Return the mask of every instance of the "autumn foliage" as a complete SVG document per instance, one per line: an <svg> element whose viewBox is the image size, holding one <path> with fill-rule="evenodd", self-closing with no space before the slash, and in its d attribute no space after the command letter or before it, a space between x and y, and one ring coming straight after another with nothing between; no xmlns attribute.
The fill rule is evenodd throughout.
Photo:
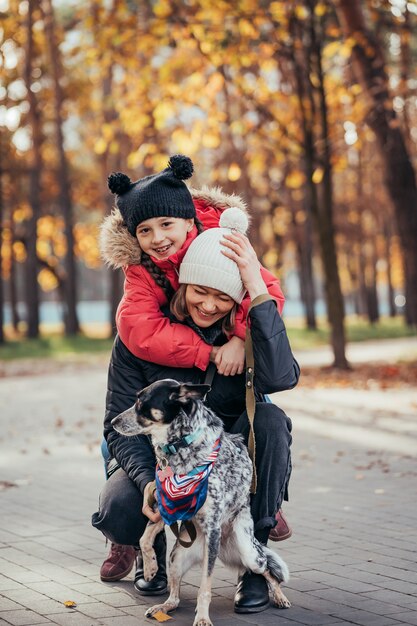
<svg viewBox="0 0 417 626"><path fill-rule="evenodd" d="M47 0L2 0L0 39L2 82L0 89L2 274L9 301L13 299L13 280L28 258L31 216L36 215L36 273L41 291L59 289L70 311L69 276L69 253L75 254L76 263L99 269L97 226L112 204L105 183L108 172L122 170L134 179L164 168L170 153L187 153L195 163L194 185L215 185L243 194L253 214L252 238L265 264L285 277L290 270L297 273L308 326L315 327L315 300L324 289L330 321L335 330L332 342L339 365L343 360L343 300L352 302L357 312L375 320L379 315L377 286L386 285L393 315L395 292L407 293L404 275L404 242L399 231L395 203L387 186L384 154L372 122L372 101L351 59L359 44L370 57L374 52L365 31L347 35L338 1L320 0L254 2L250 0L211 2L206 0L139 2L91 0L53 5ZM416 65L413 57L417 3L368 0L362 3L364 22L382 49L387 93L383 106L395 111L389 122L402 136L411 168L416 156L417 127L415 105ZM33 206L33 188L39 192L39 208ZM64 178L63 157L67 168L68 190ZM409 321L416 324L417 312L411 311ZM68 251L69 231L74 239Z"/></svg>

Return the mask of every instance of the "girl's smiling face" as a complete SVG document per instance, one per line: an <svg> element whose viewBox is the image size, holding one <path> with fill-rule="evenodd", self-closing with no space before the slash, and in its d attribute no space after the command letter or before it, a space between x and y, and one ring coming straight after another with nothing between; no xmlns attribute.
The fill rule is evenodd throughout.
<svg viewBox="0 0 417 626"><path fill-rule="evenodd" d="M186 307L190 316L195 324L203 328L211 326L220 319L226 316L232 309L235 303L231 297L222 292L212 288L195 285L187 285L185 296Z"/></svg>
<svg viewBox="0 0 417 626"><path fill-rule="evenodd" d="M158 260L163 260L180 250L186 240L188 234L192 229L194 225L194 218L187 219L172 217L156 217L145 220L138 225L136 231L136 237L142 251Z"/></svg>

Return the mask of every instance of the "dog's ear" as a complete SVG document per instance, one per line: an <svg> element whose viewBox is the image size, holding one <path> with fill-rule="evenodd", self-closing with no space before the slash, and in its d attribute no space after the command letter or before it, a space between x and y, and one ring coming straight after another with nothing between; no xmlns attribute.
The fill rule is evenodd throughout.
<svg viewBox="0 0 417 626"><path fill-rule="evenodd" d="M190 399L199 399L204 400L206 395L211 389L210 385L200 384L181 384L179 388L171 393L169 397L170 401L178 402L182 404L187 404Z"/></svg>

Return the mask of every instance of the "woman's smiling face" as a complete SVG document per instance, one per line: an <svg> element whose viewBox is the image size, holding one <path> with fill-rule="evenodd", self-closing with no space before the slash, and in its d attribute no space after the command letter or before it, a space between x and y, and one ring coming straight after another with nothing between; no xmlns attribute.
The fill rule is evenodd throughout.
<svg viewBox="0 0 417 626"><path fill-rule="evenodd" d="M157 217L147 219L139 224L136 230L136 236L139 244L142 251L159 260L166 259L179 250L183 245L187 237L187 233L192 230L194 223L194 218L187 219L171 217Z"/></svg>
<svg viewBox="0 0 417 626"><path fill-rule="evenodd" d="M208 327L227 315L232 309L235 303L233 299L224 293L212 288L195 285L187 285L185 296L186 305L188 312L194 323L198 326L203 328Z"/></svg>

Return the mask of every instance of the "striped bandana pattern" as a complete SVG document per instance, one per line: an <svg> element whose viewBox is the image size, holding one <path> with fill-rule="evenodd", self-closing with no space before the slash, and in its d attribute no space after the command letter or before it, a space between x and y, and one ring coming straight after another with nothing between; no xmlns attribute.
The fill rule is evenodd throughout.
<svg viewBox="0 0 417 626"><path fill-rule="evenodd" d="M213 448L203 464L191 470L188 474L180 475L175 475L169 467L163 470L157 464L156 473L156 494L159 510L165 524L170 525L176 522L191 519L203 505L207 497L208 483L208 479L218 455L221 446L220 437L213 443Z"/></svg>

